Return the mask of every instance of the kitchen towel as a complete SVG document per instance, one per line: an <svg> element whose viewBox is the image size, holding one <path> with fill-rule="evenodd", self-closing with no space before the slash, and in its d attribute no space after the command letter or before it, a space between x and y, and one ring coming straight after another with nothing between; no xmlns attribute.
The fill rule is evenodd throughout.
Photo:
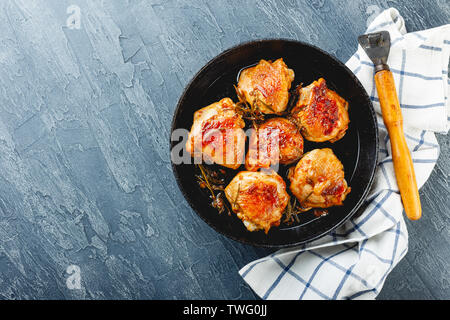
<svg viewBox="0 0 450 320"><path fill-rule="evenodd" d="M374 81L374 66L360 46L357 51L346 64L360 80L370 96L377 114L380 144L379 161L373 186L366 202L367 206L362 214L352 219L328 235L308 244L292 248L280 250L267 257L249 263L239 271L244 280L262 299L374 299L379 293L388 274L406 254L408 249L408 235L392 162L389 136L383 123L377 94ZM370 25L365 33L388 30L391 38L391 46L388 64L393 73L404 120L404 127L407 143L412 155L417 181L419 188L425 183L438 159L439 147L434 132L447 133L449 126L450 107L448 101L449 84L448 71L450 44L450 24L428 30L407 33L403 19L395 8L391 8L382 12ZM423 214L435 214L427 212Z"/></svg>

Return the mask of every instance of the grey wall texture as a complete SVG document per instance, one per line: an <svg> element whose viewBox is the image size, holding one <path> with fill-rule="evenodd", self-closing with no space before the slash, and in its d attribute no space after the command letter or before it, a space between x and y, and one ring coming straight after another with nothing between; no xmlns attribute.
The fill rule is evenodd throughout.
<svg viewBox="0 0 450 320"><path fill-rule="evenodd" d="M169 137L172 114L181 92L191 78L205 63L224 50L241 42L263 38L285 38L302 40L318 46L345 62L356 49L358 35L364 32L368 21L385 8L396 7L404 17L409 32L449 24L450 4L447 0L401 1L362 0L358 1L304 0L269 1L265 0L179 0L118 1L64 0L7 0L0 3L0 298L7 299L253 299L257 297L238 276L238 270L247 263L273 252L234 242L214 232L190 209L177 187L171 171L169 152ZM423 218L417 222L407 222L410 240L409 252L387 279L379 299L450 299L450 263L449 202L450 145L447 136L438 136L442 154L432 175L420 192L423 204ZM79 274L79 282L71 276Z"/></svg>

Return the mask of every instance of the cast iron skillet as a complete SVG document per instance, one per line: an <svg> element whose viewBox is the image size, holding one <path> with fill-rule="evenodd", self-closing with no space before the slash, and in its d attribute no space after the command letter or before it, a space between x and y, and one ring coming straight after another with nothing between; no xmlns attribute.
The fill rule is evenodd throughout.
<svg viewBox="0 0 450 320"><path fill-rule="evenodd" d="M304 152L317 148L330 147L344 165L345 177L352 190L344 202L343 206L330 208L327 215L316 217L312 210L299 216L301 222L288 225L283 223L278 227L272 227L267 236L263 231L249 232L235 214L218 213L216 209L212 208L207 189L201 189L196 181L194 164L172 164L174 174L180 189L190 205L205 222L217 231L235 240L251 245L269 247L287 247L309 242L329 233L357 213L366 198L374 177L378 152L378 133L375 114L370 100L363 86L349 69L335 58L317 47L298 41L278 39L274 40L259 40L242 44L225 51L206 64L194 77L185 90L179 101L173 117L172 131L178 128L191 129L194 111L228 96L234 101L238 101L233 86L237 81L237 76L242 69L255 64L261 59L272 60L282 57L288 67L294 70L295 76L293 87L300 83L307 85L320 77L326 79L328 87L336 91L349 102L350 126L344 138L334 143L313 143L305 140ZM237 171L227 170L227 180L231 180L237 172L245 169L243 165ZM285 178L288 189L289 183L285 174L286 168L281 167L278 173ZM176 145L181 141L171 141L171 150Z"/></svg>

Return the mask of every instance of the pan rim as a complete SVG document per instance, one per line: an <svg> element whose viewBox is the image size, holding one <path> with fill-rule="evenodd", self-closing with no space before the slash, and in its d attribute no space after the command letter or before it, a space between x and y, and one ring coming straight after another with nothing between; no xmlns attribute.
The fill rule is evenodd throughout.
<svg viewBox="0 0 450 320"><path fill-rule="evenodd" d="M171 133L169 140L170 151L173 147L171 139L172 132L176 129L175 127L182 105L191 86L197 78L217 60L239 48L250 45L257 45L258 43L285 42L299 44L303 46L309 47L332 59L339 67L345 69L354 81L360 91L363 95L369 108L370 115L373 120L371 124L373 124L375 145L375 156L371 168L369 180L359 200L347 214L337 223L314 236L305 240L281 244L259 243L250 241L244 238L239 238L220 229L214 224L199 213L200 210L194 202L190 199L181 183L181 179L174 163L171 158L172 171L179 189L187 202L193 210L207 225L220 234L235 241L248 245L264 248L273 248L277 249L293 247L309 243L322 237L330 233L346 222L356 214L366 200L374 181L379 155L379 133L376 114L371 100L367 92L355 74L342 62L331 54L316 46L299 40L284 38L263 38L242 42L227 49L215 56L199 69L186 85L178 101L174 111L171 126Z"/></svg>

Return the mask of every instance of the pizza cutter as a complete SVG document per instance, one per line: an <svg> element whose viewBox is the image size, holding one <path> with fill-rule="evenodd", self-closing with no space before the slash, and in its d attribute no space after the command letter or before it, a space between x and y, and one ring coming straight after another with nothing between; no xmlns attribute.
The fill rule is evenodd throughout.
<svg viewBox="0 0 450 320"><path fill-rule="evenodd" d="M405 212L408 218L412 220L420 219L422 211L419 194L412 160L410 152L407 146L403 130L403 119L396 91L393 75L388 66L387 61L390 49L390 36L388 30L379 32L362 35L358 37L358 42L375 65L375 81L382 113L383 120L391 140L391 146L392 156L396 178Z"/></svg>

